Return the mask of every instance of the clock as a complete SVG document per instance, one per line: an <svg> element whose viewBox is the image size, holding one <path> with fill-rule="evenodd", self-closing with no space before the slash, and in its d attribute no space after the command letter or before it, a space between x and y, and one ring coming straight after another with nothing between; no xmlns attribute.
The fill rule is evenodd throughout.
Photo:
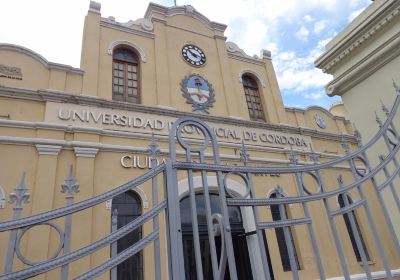
<svg viewBox="0 0 400 280"><path fill-rule="evenodd" d="M206 61L206 57L203 51L198 47L194 45L188 44L182 47L182 55L186 62L188 62L190 65L200 67L204 65Z"/></svg>

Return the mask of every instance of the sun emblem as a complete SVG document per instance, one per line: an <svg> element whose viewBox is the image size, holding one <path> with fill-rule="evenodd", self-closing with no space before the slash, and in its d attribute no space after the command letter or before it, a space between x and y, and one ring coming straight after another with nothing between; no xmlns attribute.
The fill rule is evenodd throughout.
<svg viewBox="0 0 400 280"><path fill-rule="evenodd" d="M185 97L188 104L192 104L193 111L199 111L209 113L207 110L212 107L215 101L215 97L214 90L211 84L206 80L199 75L195 74L193 74L184 77L180 84L183 95Z"/></svg>

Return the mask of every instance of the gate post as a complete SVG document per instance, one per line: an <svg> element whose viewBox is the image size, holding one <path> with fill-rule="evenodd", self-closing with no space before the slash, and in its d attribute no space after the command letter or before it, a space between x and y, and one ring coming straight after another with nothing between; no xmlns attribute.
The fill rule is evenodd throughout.
<svg viewBox="0 0 400 280"><path fill-rule="evenodd" d="M178 280L185 279L183 251L182 238L181 221L180 214L178 193L177 186L177 171L173 168L171 160L166 160L166 166L165 177L166 175L165 193L167 197L167 213L166 217L167 221L167 234L168 232L167 240L169 241L168 248L169 261L170 271L170 280Z"/></svg>

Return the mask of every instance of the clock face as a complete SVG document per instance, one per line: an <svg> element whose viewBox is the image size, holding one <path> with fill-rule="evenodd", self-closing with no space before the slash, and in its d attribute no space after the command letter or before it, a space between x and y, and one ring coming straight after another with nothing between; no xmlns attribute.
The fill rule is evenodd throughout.
<svg viewBox="0 0 400 280"><path fill-rule="evenodd" d="M196 46L189 44L187 45L185 45L182 49L182 55L185 60L186 61L193 66L197 66L199 67L204 65L206 61L206 57L204 53L201 49Z"/></svg>

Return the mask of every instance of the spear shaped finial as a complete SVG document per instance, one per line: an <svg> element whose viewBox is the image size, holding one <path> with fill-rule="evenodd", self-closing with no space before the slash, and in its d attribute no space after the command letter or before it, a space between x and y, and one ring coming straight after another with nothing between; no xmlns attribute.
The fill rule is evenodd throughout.
<svg viewBox="0 0 400 280"><path fill-rule="evenodd" d="M376 110L375 112L374 110L375 115L376 119L375 117L377 124L378 122L378 124L380 128L384 125L383 124L381 120L377 114Z"/></svg>
<svg viewBox="0 0 400 280"><path fill-rule="evenodd" d="M243 140L242 139L242 144L240 152L240 157L243 161L246 166L249 161L250 157L250 156L245 145Z"/></svg>

